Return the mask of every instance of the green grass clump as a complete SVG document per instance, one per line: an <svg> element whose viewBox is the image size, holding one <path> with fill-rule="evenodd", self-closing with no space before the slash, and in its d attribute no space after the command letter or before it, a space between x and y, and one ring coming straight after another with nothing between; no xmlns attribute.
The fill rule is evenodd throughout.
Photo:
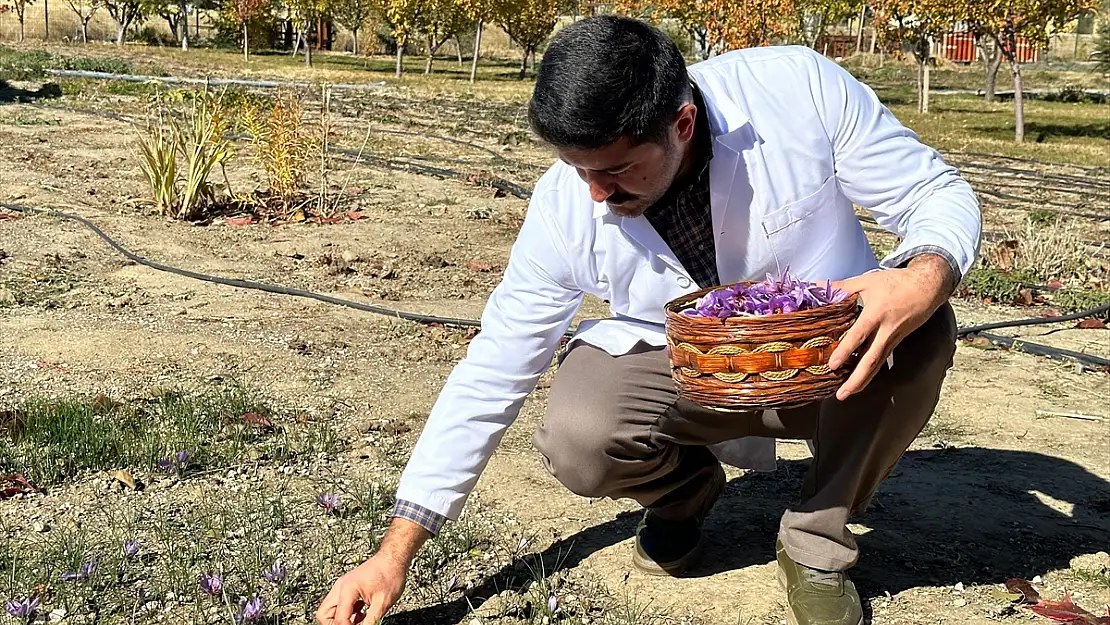
<svg viewBox="0 0 1110 625"><path fill-rule="evenodd" d="M55 55L42 50L30 50L22 51L0 45L0 78L8 80L33 80L41 78L46 75L46 70L72 70L127 74L134 73L134 66L129 62L122 59L87 57L68 57Z"/></svg>
<svg viewBox="0 0 1110 625"><path fill-rule="evenodd" d="M963 282L964 287L979 298L1005 304L1012 303L1018 296L1023 284L1035 284L1039 282L1037 278L1030 270L1017 270L1010 272L1004 272L997 269L978 266L969 271Z"/></svg>
<svg viewBox="0 0 1110 625"><path fill-rule="evenodd" d="M237 386L193 394L169 394L122 404L99 395L95 398L69 397L58 399L31 398L0 414L0 432L7 430L8 436L0 437L0 473L23 473L37 486L53 486L84 471L136 468L152 472L165 469L158 465L183 449L190 454L186 464L174 470L183 471L229 466L242 461L269 458L286 458L302 453L336 450L338 435L321 424L283 423L275 411L251 393ZM249 423L242 417L251 412L271 420L273 428Z"/></svg>

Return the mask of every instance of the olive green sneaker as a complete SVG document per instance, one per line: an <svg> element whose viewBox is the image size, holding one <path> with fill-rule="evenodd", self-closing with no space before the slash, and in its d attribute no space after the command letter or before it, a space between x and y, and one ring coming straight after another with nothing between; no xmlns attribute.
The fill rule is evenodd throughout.
<svg viewBox="0 0 1110 625"><path fill-rule="evenodd" d="M645 514L636 531L633 564L638 570L649 575L678 577L696 565L700 559L702 543L701 519L668 520L657 517L649 510Z"/></svg>
<svg viewBox="0 0 1110 625"><path fill-rule="evenodd" d="M789 625L863 625L863 610L857 590L844 572L828 572L812 569L794 562L787 554L780 541L776 543L778 569L778 581L786 593L788 609L787 617Z"/></svg>

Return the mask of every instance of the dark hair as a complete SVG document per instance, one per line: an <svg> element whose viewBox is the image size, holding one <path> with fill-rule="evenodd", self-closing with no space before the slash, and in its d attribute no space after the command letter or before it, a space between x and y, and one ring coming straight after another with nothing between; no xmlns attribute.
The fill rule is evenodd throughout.
<svg viewBox="0 0 1110 625"><path fill-rule="evenodd" d="M551 41L542 59L528 113L531 128L543 141L560 148L597 149L626 136L635 144L662 140L679 108L691 99L691 89L684 59L677 45L659 29L635 19L606 15L587 18L564 27Z"/></svg>

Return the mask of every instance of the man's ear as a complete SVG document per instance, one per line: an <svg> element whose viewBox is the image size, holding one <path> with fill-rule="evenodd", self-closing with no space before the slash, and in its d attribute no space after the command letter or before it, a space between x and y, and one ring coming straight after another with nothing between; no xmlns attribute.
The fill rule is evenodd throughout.
<svg viewBox="0 0 1110 625"><path fill-rule="evenodd" d="M697 114L697 108L695 104L691 103L686 103L677 112L674 124L674 129L678 140L683 143L688 142L692 139L695 133Z"/></svg>

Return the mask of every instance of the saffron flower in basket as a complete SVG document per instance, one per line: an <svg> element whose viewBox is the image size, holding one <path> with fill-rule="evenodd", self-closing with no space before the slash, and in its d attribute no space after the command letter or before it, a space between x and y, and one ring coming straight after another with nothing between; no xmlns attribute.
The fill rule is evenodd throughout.
<svg viewBox="0 0 1110 625"><path fill-rule="evenodd" d="M846 292L832 287L829 281L823 285L793 278L786 269L779 280L769 274L765 280L745 286L740 284L715 289L697 300L692 308L684 309L681 314L691 317L722 319L732 317L766 316L812 309L843 301L847 296Z"/></svg>

